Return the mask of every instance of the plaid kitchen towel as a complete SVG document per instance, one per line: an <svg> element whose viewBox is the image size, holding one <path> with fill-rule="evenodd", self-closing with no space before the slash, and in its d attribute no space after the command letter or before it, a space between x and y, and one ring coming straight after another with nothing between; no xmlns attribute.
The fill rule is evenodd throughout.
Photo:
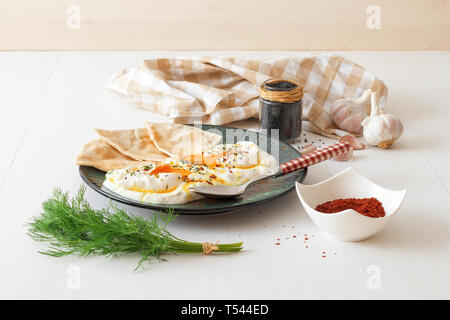
<svg viewBox="0 0 450 320"><path fill-rule="evenodd" d="M338 55L322 54L309 54L260 60L251 60L229 57L190 57L168 58L145 60L136 68L125 69L113 76L109 83L108 88L125 96L131 101L141 107L167 116L175 122L184 124L199 121L208 124L222 125L231 122L258 116L259 104L259 86L267 79L278 78L295 79L304 84L303 111L303 119L307 121L305 129L333 137L341 136L348 133L337 128L328 112L332 102L341 97L358 98L367 88L376 92L380 106L384 105L387 95L387 88L382 81L376 78L359 65Z"/></svg>

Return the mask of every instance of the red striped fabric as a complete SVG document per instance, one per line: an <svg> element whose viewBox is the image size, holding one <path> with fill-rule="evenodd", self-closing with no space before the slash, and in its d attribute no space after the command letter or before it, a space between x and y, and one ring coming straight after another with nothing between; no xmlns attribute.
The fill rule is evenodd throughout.
<svg viewBox="0 0 450 320"><path fill-rule="evenodd" d="M339 143L320 149L315 152L311 153L299 158L294 159L288 162L281 164L280 167L285 175L286 174L300 169L326 160L331 158L345 153L350 151L351 147L349 143L345 142L339 142Z"/></svg>

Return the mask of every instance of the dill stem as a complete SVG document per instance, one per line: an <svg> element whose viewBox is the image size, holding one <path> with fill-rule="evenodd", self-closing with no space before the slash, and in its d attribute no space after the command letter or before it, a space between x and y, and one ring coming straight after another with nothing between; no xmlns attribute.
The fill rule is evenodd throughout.
<svg viewBox="0 0 450 320"><path fill-rule="evenodd" d="M168 246L171 250L175 250L179 252L194 252L198 253L203 252L203 247L202 243L195 243L191 242L185 243L181 243L177 241L171 241L169 245ZM239 252L242 248L242 242L238 242L240 243L221 244L217 244L217 245L219 249L218 250L214 250L214 252Z"/></svg>

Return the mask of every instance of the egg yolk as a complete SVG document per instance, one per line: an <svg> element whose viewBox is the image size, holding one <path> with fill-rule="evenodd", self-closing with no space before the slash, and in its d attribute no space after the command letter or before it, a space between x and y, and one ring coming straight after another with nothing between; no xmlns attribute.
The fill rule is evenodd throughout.
<svg viewBox="0 0 450 320"><path fill-rule="evenodd" d="M194 180L187 179L187 177L193 173L191 170L177 166L173 166L167 163L159 165L152 170L147 174L152 175L156 175L162 173L175 173L180 174L184 181L183 190L189 195L190 193L188 187L191 184L197 182L205 182L211 185L218 183L224 185L230 184L220 178L215 174L210 174L206 179ZM225 152L221 154L206 155L203 153L195 155L191 155L189 159L185 160L191 160L193 164L195 160L201 159L201 164L206 165L212 169L223 166L219 163L216 163L217 160L225 155ZM170 189L160 190L146 190L136 187L134 187L127 190L145 193L169 193L174 191L178 188L176 187ZM233 167L233 169L250 169L258 166L261 164L252 164L248 166ZM199 164L199 160L195 163Z"/></svg>
<svg viewBox="0 0 450 320"><path fill-rule="evenodd" d="M191 173L191 171L181 168L179 168L173 167L168 164L164 164L155 168L155 169L150 172L150 175L155 175L161 173L178 173L182 176L184 177L190 175Z"/></svg>

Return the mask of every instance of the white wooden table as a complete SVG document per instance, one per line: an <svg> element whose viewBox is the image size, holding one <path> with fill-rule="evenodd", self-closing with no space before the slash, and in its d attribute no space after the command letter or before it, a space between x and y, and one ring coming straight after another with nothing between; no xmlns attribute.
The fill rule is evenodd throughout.
<svg viewBox="0 0 450 320"><path fill-rule="evenodd" d="M50 195L54 185L75 193L81 182L74 160L82 145L94 137L93 128L130 128L142 125L144 120L163 121L163 117L130 105L121 97L105 89L108 78L123 67L136 66L143 58L198 54L189 52L3 52L0 56L0 135L1 139L0 174L0 298L174 298L178 299L347 298L379 299L386 298L450 298L450 123L449 92L450 52L340 52L345 56L364 66L387 84L390 91L389 111L400 116L406 127L405 134L390 150L370 149L360 153L349 163L327 162L311 167L304 183L317 183L348 166L352 166L382 185L393 189L408 188L407 197L398 215L384 231L367 241L356 243L338 242L324 237L306 215L294 191L266 205L222 215L180 217L169 228L182 238L197 241L245 241L245 252L231 255L187 255L167 256L168 262L151 262L143 272L132 273L138 258L134 255L109 260L102 257L80 258L75 257L53 258L36 253L45 247L26 236L26 222L41 211L41 203ZM295 52L212 52L208 54L261 57L290 54ZM89 189L87 196L94 206L100 208L109 201ZM242 127L255 127L254 121L235 124ZM137 214L149 215L148 212L133 210ZM310 238L304 243L305 233Z"/></svg>

